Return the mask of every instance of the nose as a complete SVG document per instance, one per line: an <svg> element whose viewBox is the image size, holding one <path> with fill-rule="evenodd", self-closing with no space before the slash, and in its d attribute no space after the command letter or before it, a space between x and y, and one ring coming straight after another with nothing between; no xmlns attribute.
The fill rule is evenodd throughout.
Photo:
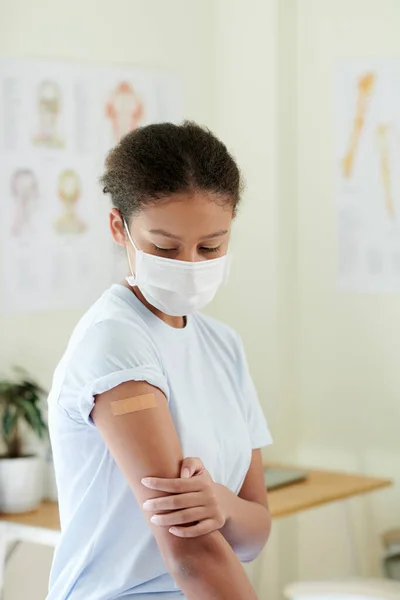
<svg viewBox="0 0 400 600"><path fill-rule="evenodd" d="M206 259L198 252L198 250L197 246L192 248L182 249L182 251L177 258L182 261L189 262L200 262Z"/></svg>

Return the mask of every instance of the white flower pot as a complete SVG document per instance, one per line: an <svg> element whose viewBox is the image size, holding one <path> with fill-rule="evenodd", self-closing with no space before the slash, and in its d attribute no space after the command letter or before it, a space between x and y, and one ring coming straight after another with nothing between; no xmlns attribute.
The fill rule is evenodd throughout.
<svg viewBox="0 0 400 600"><path fill-rule="evenodd" d="M0 458L0 512L7 513L19 513L28 512L36 509L39 505L42 499L43 493L43 464L41 458L34 456L28 456L19 458Z"/></svg>

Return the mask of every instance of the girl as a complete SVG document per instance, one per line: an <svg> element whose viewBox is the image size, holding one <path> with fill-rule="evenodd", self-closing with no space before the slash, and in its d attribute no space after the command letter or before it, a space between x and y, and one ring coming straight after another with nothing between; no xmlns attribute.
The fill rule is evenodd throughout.
<svg viewBox="0 0 400 600"><path fill-rule="evenodd" d="M126 249L130 273L123 283L111 286L81 320L56 371L50 398L50 427L58 487L62 534L54 559L48 600L182 600L254 600L256 596L239 561L254 560L268 539L270 523L260 449L272 441L250 377L241 341L232 329L197 312L210 302L228 274L228 250L232 221L236 213L241 188L239 170L224 145L209 132L192 123L151 125L128 134L109 155L102 184L111 197L110 230L115 242Z"/></svg>

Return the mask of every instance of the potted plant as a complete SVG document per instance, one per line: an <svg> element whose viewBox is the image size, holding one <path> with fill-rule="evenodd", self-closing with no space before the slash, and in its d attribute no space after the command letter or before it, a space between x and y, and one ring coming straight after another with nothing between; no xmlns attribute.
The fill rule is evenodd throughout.
<svg viewBox="0 0 400 600"><path fill-rule="evenodd" d="M44 390L36 383L21 369L16 369L16 379L6 379L0 380L0 399L1 431L6 453L0 455L0 511L8 513L26 512L35 509L41 501L43 492L43 475L41 458L35 455L23 454L23 428L27 425L40 440L45 435L47 428L42 415L42 410L40 405Z"/></svg>

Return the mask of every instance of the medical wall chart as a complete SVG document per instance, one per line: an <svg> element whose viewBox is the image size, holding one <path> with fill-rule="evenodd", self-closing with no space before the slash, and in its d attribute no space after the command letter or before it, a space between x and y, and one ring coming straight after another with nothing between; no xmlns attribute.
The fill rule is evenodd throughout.
<svg viewBox="0 0 400 600"><path fill-rule="evenodd" d="M338 240L338 266L340 287L345 290L363 293L400 293L400 60L376 62L346 61L337 66L334 90L335 188Z"/></svg>
<svg viewBox="0 0 400 600"><path fill-rule="evenodd" d="M114 248L108 232L107 214L110 206L98 183L107 153L124 135L140 126L163 121L180 122L184 116L181 85L175 76L161 72L128 67L90 66L58 62L0 60L0 189L2 204L0 225L1 310L3 314L23 313L41 310L84 308L90 305L108 285L122 274L125 259L122 252Z"/></svg>

